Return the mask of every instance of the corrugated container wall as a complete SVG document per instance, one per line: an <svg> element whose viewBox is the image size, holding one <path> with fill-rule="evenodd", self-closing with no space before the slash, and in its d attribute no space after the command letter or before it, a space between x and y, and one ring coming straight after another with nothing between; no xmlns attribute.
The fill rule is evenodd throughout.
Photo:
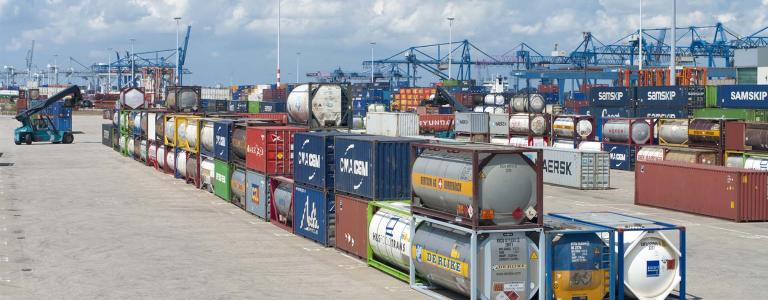
<svg viewBox="0 0 768 300"><path fill-rule="evenodd" d="M543 172L543 177L544 183L565 186L580 189L606 189L610 188L610 160L608 152L583 150L550 148L542 148L544 161Z"/></svg>
<svg viewBox="0 0 768 300"><path fill-rule="evenodd" d="M717 87L718 107L731 108L766 109L768 109L768 85L725 85Z"/></svg>
<svg viewBox="0 0 768 300"><path fill-rule="evenodd" d="M368 112L367 117L366 134L381 135L394 137L411 136L415 136L419 134L419 115L412 113L380 112Z"/></svg>
<svg viewBox="0 0 768 300"><path fill-rule="evenodd" d="M687 90L685 88L678 86L653 86L649 87L637 87L636 89L637 107L665 107L684 108L688 102Z"/></svg>
<svg viewBox="0 0 768 300"><path fill-rule="evenodd" d="M233 126L234 122L230 120L222 120L214 122L214 154L215 158L224 161L230 161L230 147L232 131Z"/></svg>
<svg viewBox="0 0 768 300"><path fill-rule="evenodd" d="M410 145L414 142L419 142L423 140L378 136L340 136L335 138L335 149L334 160L336 160L334 185L336 190L375 200L400 200L409 198L411 191L410 176Z"/></svg>
<svg viewBox="0 0 768 300"><path fill-rule="evenodd" d="M489 133L489 117L488 113L464 112L456 112L454 124L455 124L455 132L460 133L485 134Z"/></svg>
<svg viewBox="0 0 768 300"><path fill-rule="evenodd" d="M330 131L322 131L318 132L300 132L294 134L294 145L293 149L294 161L294 179L297 183L309 185L322 188L333 189L334 185L334 172L335 168L334 151L334 137L348 135L353 135L349 133Z"/></svg>
<svg viewBox="0 0 768 300"><path fill-rule="evenodd" d="M293 134L297 132L303 132L308 130L304 127L288 126L265 126L261 127L248 127L246 130L246 141L247 145L246 162L247 168L269 175L292 175L293 171L292 166L292 162Z"/></svg>
<svg viewBox="0 0 768 300"><path fill-rule="evenodd" d="M694 110L693 118L709 118L732 119L736 119L757 122L763 122L768 121L768 111L764 110L748 109L724 108L706 108Z"/></svg>
<svg viewBox="0 0 768 300"><path fill-rule="evenodd" d="M335 242L335 200L333 191L306 186L296 185L294 192L294 232L299 235L310 239L324 246L333 246Z"/></svg>
<svg viewBox="0 0 768 300"><path fill-rule="evenodd" d="M336 218L336 229L335 240L336 248L361 258L367 261L367 214L368 204L365 199L337 194L335 196Z"/></svg>
<svg viewBox="0 0 768 300"><path fill-rule="evenodd" d="M632 92L631 94L631 89L624 87L594 87L590 89L590 99L592 106L603 107L615 107L630 108L634 106Z"/></svg>
<svg viewBox="0 0 768 300"><path fill-rule="evenodd" d="M682 163L651 161L642 161L637 163L635 174L635 204L659 207L731 220L738 222L747 221L768 221L768 173L743 169Z"/></svg>

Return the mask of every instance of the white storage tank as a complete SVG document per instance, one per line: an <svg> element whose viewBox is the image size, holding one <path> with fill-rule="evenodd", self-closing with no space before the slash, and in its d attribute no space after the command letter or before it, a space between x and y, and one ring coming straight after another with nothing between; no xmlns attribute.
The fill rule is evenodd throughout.
<svg viewBox="0 0 768 300"><path fill-rule="evenodd" d="M214 121L203 121L202 123L203 125L201 129L200 134L201 149L209 153L214 153Z"/></svg>
<svg viewBox="0 0 768 300"><path fill-rule="evenodd" d="M165 164L166 156L166 147L161 145L162 146L158 146L157 151L156 157L158 165L158 167L163 168L164 168Z"/></svg>
<svg viewBox="0 0 768 300"><path fill-rule="evenodd" d="M187 168L187 152L183 150L180 150L178 154L176 156L176 160L175 164L177 172L178 172L179 176L184 177L186 177L187 173L186 166Z"/></svg>
<svg viewBox="0 0 768 300"><path fill-rule="evenodd" d="M368 244L376 258L402 271L407 272L409 268L411 242L409 237L411 229L411 221L410 216L394 210L386 208L380 208L372 215L368 229ZM386 205L405 211L410 211L410 204L401 202L392 202Z"/></svg>
<svg viewBox="0 0 768 300"><path fill-rule="evenodd" d="M366 124L366 134L379 135L396 137L415 136L419 134L419 118L417 114L413 113L383 112L368 112Z"/></svg>
<svg viewBox="0 0 768 300"><path fill-rule="evenodd" d="M215 176L215 165L213 159L209 158L203 158L200 164L200 177L201 189L204 189L210 192L213 192L213 180Z"/></svg>
<svg viewBox="0 0 768 300"><path fill-rule="evenodd" d="M651 127L649 123L642 119L633 120L631 119L613 119L605 122L602 132L604 140L608 142L628 142L630 141L635 144L645 144L651 139Z"/></svg>
<svg viewBox="0 0 768 300"><path fill-rule="evenodd" d="M287 111L292 120L298 123L305 124L309 124L315 127L337 127L346 125L347 120L344 120L344 115L347 111L346 105L343 94L342 87L337 84L303 84L294 88L287 97Z"/></svg>

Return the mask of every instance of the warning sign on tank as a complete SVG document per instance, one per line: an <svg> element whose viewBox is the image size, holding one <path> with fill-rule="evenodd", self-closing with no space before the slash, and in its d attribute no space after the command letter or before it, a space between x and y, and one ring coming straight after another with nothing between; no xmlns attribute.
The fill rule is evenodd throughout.
<svg viewBox="0 0 768 300"><path fill-rule="evenodd" d="M472 181L433 176L414 172L412 176L412 185L427 188L470 197L472 196L473 186Z"/></svg>

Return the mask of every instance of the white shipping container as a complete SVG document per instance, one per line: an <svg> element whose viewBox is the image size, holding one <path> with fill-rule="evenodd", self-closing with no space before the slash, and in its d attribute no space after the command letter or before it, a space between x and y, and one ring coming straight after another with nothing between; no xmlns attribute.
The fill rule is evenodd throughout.
<svg viewBox="0 0 768 300"><path fill-rule="evenodd" d="M537 147L543 150L544 167L543 165L543 179L544 183L586 190L610 189L610 162L609 153L604 151L553 148L549 147Z"/></svg>
<svg viewBox="0 0 768 300"><path fill-rule="evenodd" d="M454 125L456 133L487 134L489 133L489 114L482 112L455 112L455 118Z"/></svg>
<svg viewBox="0 0 768 300"><path fill-rule="evenodd" d="M413 113L380 112L379 112L370 112L367 114L366 129L366 134L379 135L397 137L414 136L419 134L419 119L417 114Z"/></svg>
<svg viewBox="0 0 768 300"><path fill-rule="evenodd" d="M202 87L201 90L201 98L211 100L231 100L231 92L229 88L218 88Z"/></svg>
<svg viewBox="0 0 768 300"><path fill-rule="evenodd" d="M510 119L508 114L489 114L489 131L491 135L497 135L508 136L510 132L509 121Z"/></svg>
<svg viewBox="0 0 768 300"><path fill-rule="evenodd" d="M757 67L757 84L760 85L764 85L768 84L768 67Z"/></svg>
<svg viewBox="0 0 768 300"><path fill-rule="evenodd" d="M39 90L39 94L42 95L50 97L64 90L66 88L64 87L40 87Z"/></svg>

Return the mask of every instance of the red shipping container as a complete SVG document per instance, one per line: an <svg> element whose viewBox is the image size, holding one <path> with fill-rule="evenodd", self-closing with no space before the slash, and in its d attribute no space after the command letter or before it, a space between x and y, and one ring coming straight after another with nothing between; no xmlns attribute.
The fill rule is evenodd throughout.
<svg viewBox="0 0 768 300"><path fill-rule="evenodd" d="M768 221L768 172L726 167L674 162L652 161L637 161L635 168L635 204L651 206L710 216L739 222L750 221Z"/></svg>
<svg viewBox="0 0 768 300"><path fill-rule="evenodd" d="M448 131L453 128L454 118L455 114L425 114L419 116L419 128L420 133L430 133L444 131Z"/></svg>
<svg viewBox="0 0 768 300"><path fill-rule="evenodd" d="M367 261L367 243L368 239L367 232L367 214L368 204L366 200L337 193L335 196L336 222L335 244L337 249L344 251Z"/></svg>
<svg viewBox="0 0 768 300"><path fill-rule="evenodd" d="M284 125L288 125L288 118L289 118L287 113L241 113L237 114L245 118L256 119L262 119L273 120L278 122Z"/></svg>
<svg viewBox="0 0 768 300"><path fill-rule="evenodd" d="M276 175L292 175L292 157L293 135L296 132L304 132L308 129L304 127L288 126L263 126L259 127L248 127L246 130L246 168L271 176Z"/></svg>

